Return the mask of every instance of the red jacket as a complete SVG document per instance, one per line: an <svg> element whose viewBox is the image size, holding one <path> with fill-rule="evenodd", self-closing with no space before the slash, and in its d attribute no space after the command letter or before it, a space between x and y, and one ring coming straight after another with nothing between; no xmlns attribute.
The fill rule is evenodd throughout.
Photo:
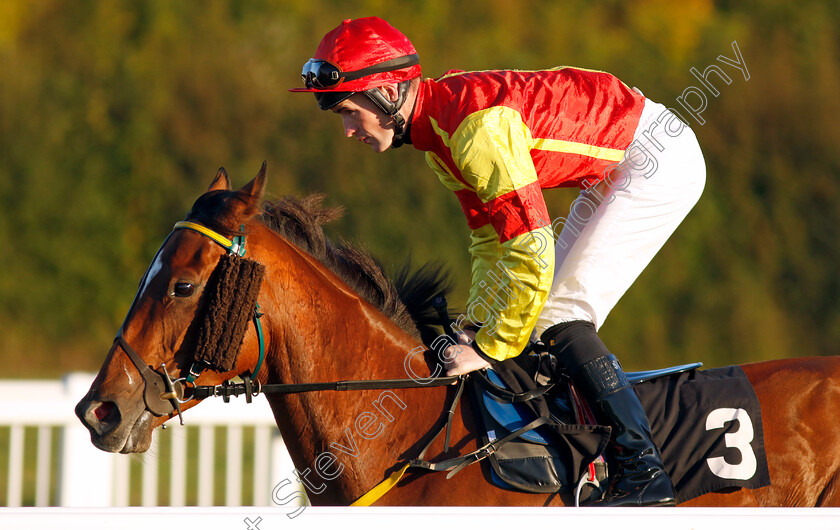
<svg viewBox="0 0 840 530"><path fill-rule="evenodd" d="M524 348L551 286L554 257L551 224L541 192L543 188L579 186L601 180L619 162L632 141L646 99L608 73L566 67L544 71L518 71L450 72L438 79L421 82L411 126L411 141L416 148L427 152L425 157L442 182L456 193L473 234L470 251L473 259L472 287L468 307L475 309L469 317L486 322L476 341L484 353L499 360L517 355Z"/></svg>

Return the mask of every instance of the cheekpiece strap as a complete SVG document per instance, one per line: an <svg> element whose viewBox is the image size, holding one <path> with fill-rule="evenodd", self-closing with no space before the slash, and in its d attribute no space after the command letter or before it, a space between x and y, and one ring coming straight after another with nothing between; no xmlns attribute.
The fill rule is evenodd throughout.
<svg viewBox="0 0 840 530"><path fill-rule="evenodd" d="M182 229L187 229L195 231L209 238L229 251L229 253L243 257L246 252L244 235L238 235L230 239L200 224L187 221L179 221L173 226L173 230ZM259 305L257 305L254 312L254 320L258 335L259 343L259 357L257 365L251 376L256 377L262 365L264 358L264 340L260 318L262 314L259 310ZM187 384L193 383L209 365L203 361L197 361L192 364L186 379ZM240 231L244 232L244 223L240 227Z"/></svg>

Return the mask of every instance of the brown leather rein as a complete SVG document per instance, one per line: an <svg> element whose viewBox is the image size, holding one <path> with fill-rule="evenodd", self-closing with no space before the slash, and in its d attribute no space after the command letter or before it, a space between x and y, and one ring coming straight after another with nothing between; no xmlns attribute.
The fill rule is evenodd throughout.
<svg viewBox="0 0 840 530"><path fill-rule="evenodd" d="M185 425L181 411L181 405L195 399L200 400L210 397L222 397L225 402L229 402L230 398L244 395L249 404L258 394L291 394L320 391L341 391L437 387L449 385L457 381L460 377L455 376L414 379L352 380L331 382L291 384L263 384L251 379L257 375L258 367L251 376L243 377L243 383L233 383L229 380L217 385L196 385L192 382L198 375L203 367L192 366L189 377L171 379L165 364L161 362L160 371L145 363L124 337L122 326L114 340L123 349L139 372L144 382L144 399L147 409L154 415L158 417L177 413L181 425ZM182 221L175 224L174 230L189 229L202 234L231 252L244 254L244 236L231 240L206 227L190 222ZM141 287L145 282L148 271L141 281Z"/></svg>

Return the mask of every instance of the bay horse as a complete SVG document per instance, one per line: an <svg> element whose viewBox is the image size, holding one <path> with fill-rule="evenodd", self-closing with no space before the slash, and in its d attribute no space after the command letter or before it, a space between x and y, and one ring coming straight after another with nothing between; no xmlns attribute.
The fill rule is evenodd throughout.
<svg viewBox="0 0 840 530"><path fill-rule="evenodd" d="M232 192L228 175L221 168L205 194L198 198L186 219L190 226L206 227L214 238L194 229L174 229L151 263L119 333L89 391L76 407L76 414L90 431L92 443L104 452L140 453L149 449L153 430L181 412L148 404L149 396L192 370L195 353L198 316L204 287L226 250L218 241L244 235L247 256L266 268L258 297L261 333L249 325L236 358L226 370L205 370L195 377L195 385L216 385L247 373L257 385L379 379L431 378L429 366L417 351L422 348L416 325L427 301L422 295L443 287L443 274L427 266L414 276L402 275L398 282L405 298L368 254L329 242L319 226L336 213L319 207L316 200L285 199L264 205L265 163L257 176L242 188ZM313 505L349 505L416 455L454 389L450 386L266 395L295 467ZM767 458L773 484L759 489L709 493L683 504L695 506L840 506L840 428L830 412L840 406L840 359L831 357L780 360L743 365L761 403ZM570 496L515 492L490 485L485 464L468 466L449 480L444 473L411 470L376 503L382 505L569 506ZM447 452L439 439L429 448L426 459L441 460L471 451L479 445L469 399L462 401L452 423L451 446ZM184 412L200 402L194 399L180 405ZM157 381L149 375L160 366Z"/></svg>

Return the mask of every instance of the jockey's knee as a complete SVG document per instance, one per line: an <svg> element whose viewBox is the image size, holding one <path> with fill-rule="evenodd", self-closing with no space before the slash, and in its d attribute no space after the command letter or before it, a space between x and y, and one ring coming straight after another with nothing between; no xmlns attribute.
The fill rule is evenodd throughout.
<svg viewBox="0 0 840 530"><path fill-rule="evenodd" d="M610 355L609 351L598 336L592 322L581 320L575 320L554 325L543 332L540 338L550 353L556 357L561 367L573 376L579 367L599 358Z"/></svg>

